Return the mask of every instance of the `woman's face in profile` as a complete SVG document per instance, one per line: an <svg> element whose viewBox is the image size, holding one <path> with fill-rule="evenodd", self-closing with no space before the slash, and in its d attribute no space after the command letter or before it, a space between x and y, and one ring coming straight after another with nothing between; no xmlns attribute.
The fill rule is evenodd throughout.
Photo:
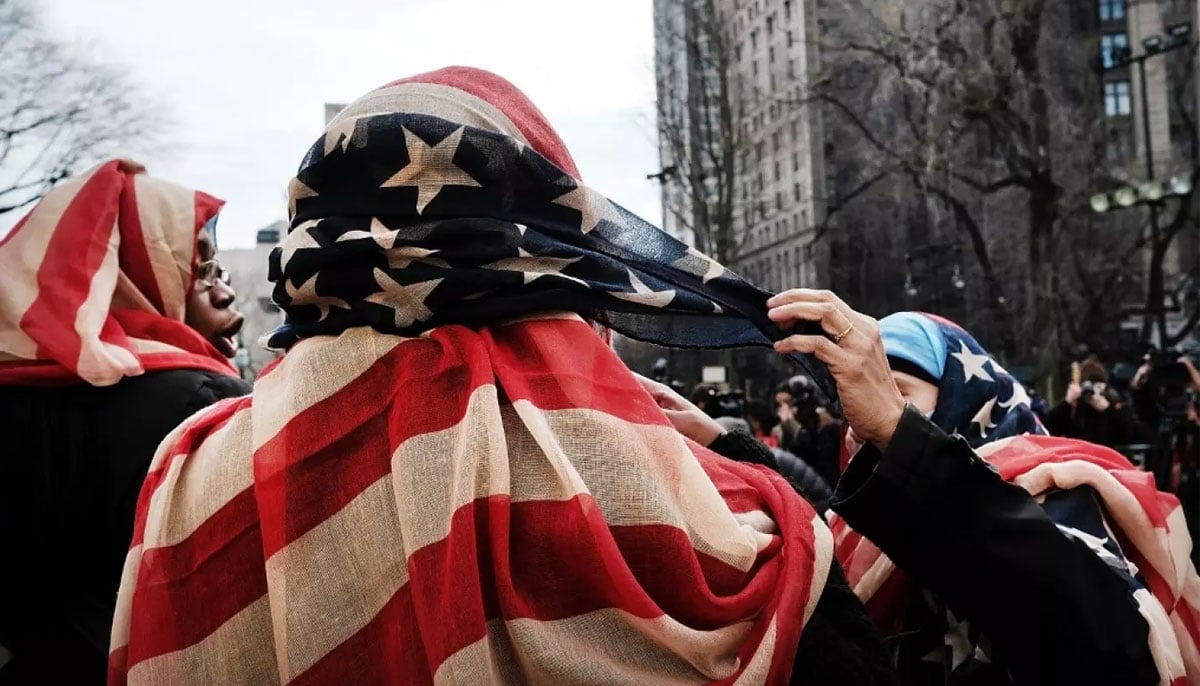
<svg viewBox="0 0 1200 686"><path fill-rule="evenodd" d="M914 406L923 414L927 416L931 415L936 407L938 398L938 388L934 384L903 372L894 371L893 376L902 395L906 401Z"/></svg>

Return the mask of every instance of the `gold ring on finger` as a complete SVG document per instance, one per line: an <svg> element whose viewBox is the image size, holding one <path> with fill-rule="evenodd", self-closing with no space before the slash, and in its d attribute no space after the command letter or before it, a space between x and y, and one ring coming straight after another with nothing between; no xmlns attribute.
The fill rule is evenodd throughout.
<svg viewBox="0 0 1200 686"><path fill-rule="evenodd" d="M832 339L834 343L840 345L841 342L855 330L855 326L852 322L846 329L839 333L833 335Z"/></svg>

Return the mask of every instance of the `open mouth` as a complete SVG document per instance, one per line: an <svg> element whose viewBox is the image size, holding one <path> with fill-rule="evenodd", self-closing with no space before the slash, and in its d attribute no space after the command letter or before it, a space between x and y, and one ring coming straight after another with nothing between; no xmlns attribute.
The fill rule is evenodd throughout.
<svg viewBox="0 0 1200 686"><path fill-rule="evenodd" d="M222 330L215 333L210 340L214 345L224 356L232 358L235 354L237 349L237 335L244 323L244 317L238 315L229 326Z"/></svg>

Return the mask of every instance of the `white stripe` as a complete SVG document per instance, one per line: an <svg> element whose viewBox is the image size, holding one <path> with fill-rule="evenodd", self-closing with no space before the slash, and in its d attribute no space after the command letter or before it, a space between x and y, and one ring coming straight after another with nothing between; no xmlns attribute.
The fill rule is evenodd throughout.
<svg viewBox="0 0 1200 686"><path fill-rule="evenodd" d="M1148 624L1148 644L1160 675L1160 684L1167 685L1176 677L1185 676L1186 672L1176 636L1170 621L1158 600L1147 589L1138 589L1133 595L1139 611Z"/></svg>
<svg viewBox="0 0 1200 686"><path fill-rule="evenodd" d="M765 684L767 679L774 654L777 632L777 619L773 617L755 653L747 663L745 669L735 682L735 686L747 686Z"/></svg>
<svg viewBox="0 0 1200 686"><path fill-rule="evenodd" d="M709 631L694 630L668 617L642 618L614 608L607 608L559 620L520 619L489 622L487 636L447 657L434 675L434 684L526 683L555 684L596 682L600 678L604 684L700 684L731 677L739 668L738 652L754 624L748 621ZM756 665L760 655L765 655L768 668L773 647L774 627L773 620L751 665Z"/></svg>
<svg viewBox="0 0 1200 686"><path fill-rule="evenodd" d="M814 515L812 522L814 537L814 549L810 587L807 601L803 616L805 625L809 621L824 590L833 560L833 539L832 534L818 515Z"/></svg>
<svg viewBox="0 0 1200 686"><path fill-rule="evenodd" d="M139 173L133 177L139 222L146 251L163 304L163 316L182 322L185 317L187 290L191 283L191 271L196 249L196 234L195 193L169 182Z"/></svg>
<svg viewBox="0 0 1200 686"><path fill-rule="evenodd" d="M42 264L58 223L80 190L91 178L99 167L94 167L85 174L65 181L52 191L35 206L19 231L5 237L6 241L0 248L0 350L20 359L31 360L37 358L37 344L20 329L20 320L39 295L37 288L37 271Z"/></svg>
<svg viewBox="0 0 1200 686"><path fill-rule="evenodd" d="M132 601L134 592L137 587L138 574L142 559L143 546L139 545L130 549L124 561L123 570L117 596L113 623L110 639L110 652L114 652L119 649L128 645L131 620Z"/></svg>
<svg viewBox="0 0 1200 686"><path fill-rule="evenodd" d="M253 444L256 449L264 445L303 411L343 389L349 383L368 371L381 358L406 339L376 332L368 327L354 327L336 336L324 336L306 339L293 346L277 366L255 383L254 404Z"/></svg>
<svg viewBox="0 0 1200 686"><path fill-rule="evenodd" d="M237 496L253 486L254 478L253 455L250 448L251 414L249 408L236 412L226 424L209 434L191 454L177 458L150 499L144 545L150 548L172 546L183 542L210 518Z"/></svg>
<svg viewBox="0 0 1200 686"><path fill-rule="evenodd" d="M287 682L299 675L370 622L409 579L390 475L369 486L338 512L275 553L266 563L267 580L271 604L276 652L283 680Z"/></svg>

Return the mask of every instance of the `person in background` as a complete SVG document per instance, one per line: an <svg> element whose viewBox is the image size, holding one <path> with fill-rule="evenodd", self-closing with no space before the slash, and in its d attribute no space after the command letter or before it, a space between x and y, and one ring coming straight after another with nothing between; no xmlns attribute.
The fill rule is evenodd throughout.
<svg viewBox="0 0 1200 686"><path fill-rule="evenodd" d="M216 255L215 226L221 200L149 176L134 162L110 161L51 190L0 243L0 552L0 642L12 656L0 669L0 684L103 684L117 587L133 529L136 499L157 446L183 420L219 400L245 394L249 389L229 362L243 317L233 309L234 293Z"/></svg>
<svg viewBox="0 0 1200 686"><path fill-rule="evenodd" d="M776 416L765 403L757 401L746 402L745 411L746 419L749 425L751 433L755 439L771 448L780 448L780 443L777 435L774 430L777 422Z"/></svg>
<svg viewBox="0 0 1200 686"><path fill-rule="evenodd" d="M1076 438L1108 447L1117 447L1139 442L1144 439L1144 433L1135 422L1136 418L1122 407L1118 396L1108 388L1108 372L1094 355L1078 365L1079 380L1072 379L1067 388L1064 400L1047 413L1045 426L1052 435Z"/></svg>
<svg viewBox="0 0 1200 686"><path fill-rule="evenodd" d="M826 399L810 378L804 375L797 375L780 384L775 395L777 417L781 420L775 430L781 449L799 457L814 468L826 483L836 484L840 471L839 465L843 428Z"/></svg>

